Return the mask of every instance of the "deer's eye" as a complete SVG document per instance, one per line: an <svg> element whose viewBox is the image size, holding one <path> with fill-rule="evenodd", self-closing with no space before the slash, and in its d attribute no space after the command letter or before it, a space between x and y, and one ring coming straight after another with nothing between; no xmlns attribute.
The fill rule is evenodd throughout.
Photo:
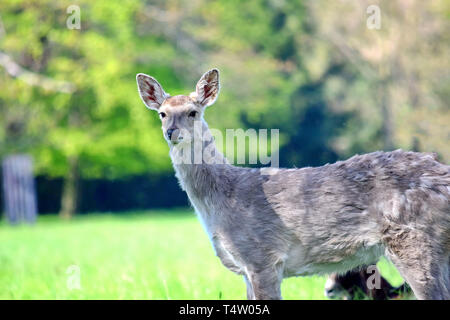
<svg viewBox="0 0 450 320"><path fill-rule="evenodd" d="M167 115L163 112L160 112L159 114L161 118L165 118L166 116Z"/></svg>
<svg viewBox="0 0 450 320"><path fill-rule="evenodd" d="M189 113L189 117L195 117L197 115L197 111L192 111Z"/></svg>

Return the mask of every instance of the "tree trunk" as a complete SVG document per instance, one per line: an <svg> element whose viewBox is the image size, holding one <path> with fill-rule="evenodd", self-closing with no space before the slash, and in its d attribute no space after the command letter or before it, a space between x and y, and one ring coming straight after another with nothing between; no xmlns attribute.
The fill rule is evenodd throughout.
<svg viewBox="0 0 450 320"><path fill-rule="evenodd" d="M64 181L62 196L61 201L61 209L59 214L61 218L66 219L70 219L75 213L77 209L78 191L79 176L78 157L69 157L68 161L69 167L67 175Z"/></svg>

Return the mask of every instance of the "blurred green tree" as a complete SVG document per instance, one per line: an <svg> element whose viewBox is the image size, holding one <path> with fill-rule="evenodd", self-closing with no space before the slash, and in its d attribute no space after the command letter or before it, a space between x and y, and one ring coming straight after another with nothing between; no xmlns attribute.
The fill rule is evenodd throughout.
<svg viewBox="0 0 450 320"><path fill-rule="evenodd" d="M68 218L76 211L77 181L79 177L116 177L145 172L156 172L169 169L169 165L165 160L167 151L157 130L156 119L144 115L145 111L136 93L135 75L142 65L136 62L144 52L151 52L154 47L164 50L157 42L147 42L136 34L134 20L139 8L139 1L94 2L84 1L77 2L81 9L81 29L68 29L66 25L68 1L41 1L37 3L30 1L3 1L0 9L4 33L0 51L22 68L39 79L49 79L53 83L69 85L70 90L63 90L55 86L45 85L40 81L30 82L28 78L21 76L11 79L12 74L1 74L2 90L0 95L4 125L2 132L2 140L6 141L2 148L2 153L22 151L32 152L36 160L38 173L65 177L61 214ZM173 73L170 65L159 64L152 74L164 74L164 78ZM166 48L166 58L170 57L171 48ZM170 81L169 88L178 84L174 81Z"/></svg>
<svg viewBox="0 0 450 320"><path fill-rule="evenodd" d="M283 166L318 165L357 153L400 147L440 152L445 162L450 160L448 89L449 9L448 2L379 1L382 21L380 30L368 30L366 25L368 1L333 3L319 0L311 1L266 0L248 1L187 1L175 0L77 1L80 11L80 29L69 29L65 23L72 13L67 11L72 1L2 0L0 7L0 155L19 152L31 153L35 157L37 174L65 178L60 214L69 218L77 209L77 179L112 179L145 174L162 175L171 170L157 115L144 107L136 92L135 73L142 72L155 76L171 95L190 93L202 73L213 67L220 68L222 77L221 98L204 116L211 126L221 129L244 127L280 129L280 161Z"/></svg>

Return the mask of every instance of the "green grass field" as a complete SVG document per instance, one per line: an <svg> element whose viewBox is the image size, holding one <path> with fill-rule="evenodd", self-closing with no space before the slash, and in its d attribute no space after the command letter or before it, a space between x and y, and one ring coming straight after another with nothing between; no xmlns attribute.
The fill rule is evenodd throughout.
<svg viewBox="0 0 450 320"><path fill-rule="evenodd" d="M184 210L175 210L116 215L86 215L77 217L70 221L63 221L53 216L41 216L35 226L9 226L3 220L0 224L0 299L245 299L245 286L242 278L227 270L215 255L206 235L192 211ZM282 292L284 299L324 299L323 292L325 277L288 278L283 281ZM393 285L398 285L403 281L393 266L384 260L379 263L382 273ZM69 290L67 283L74 277L73 264L79 267L81 288Z"/></svg>

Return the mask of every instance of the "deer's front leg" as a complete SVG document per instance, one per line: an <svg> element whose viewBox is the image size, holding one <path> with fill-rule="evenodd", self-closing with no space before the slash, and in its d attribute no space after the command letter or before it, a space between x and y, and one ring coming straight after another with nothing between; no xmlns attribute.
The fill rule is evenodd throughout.
<svg viewBox="0 0 450 320"><path fill-rule="evenodd" d="M247 286L247 298L250 300L278 300L282 299L281 294L281 284L282 278L280 272L275 268L271 268L258 272L250 272L244 276Z"/></svg>
<svg viewBox="0 0 450 320"><path fill-rule="evenodd" d="M246 285L247 293L247 300L255 300L255 298L253 288L251 283L247 276L248 275L244 275L244 280Z"/></svg>

